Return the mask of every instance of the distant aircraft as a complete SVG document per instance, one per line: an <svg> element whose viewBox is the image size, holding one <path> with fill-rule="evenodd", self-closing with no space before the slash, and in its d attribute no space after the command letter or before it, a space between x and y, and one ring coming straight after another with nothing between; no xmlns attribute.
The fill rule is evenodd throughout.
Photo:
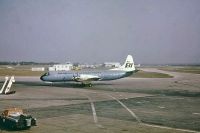
<svg viewBox="0 0 200 133"><path fill-rule="evenodd" d="M90 83L93 81L100 81L113 80L123 78L132 75L136 70L135 68L133 59L131 55L128 55L124 64L118 68L110 69L110 70L92 71L51 71L50 73L50 71L41 76L40 78L42 81L51 82L61 82L70 81L81 82L83 86L84 85L89 85L89 86L93 85Z"/></svg>

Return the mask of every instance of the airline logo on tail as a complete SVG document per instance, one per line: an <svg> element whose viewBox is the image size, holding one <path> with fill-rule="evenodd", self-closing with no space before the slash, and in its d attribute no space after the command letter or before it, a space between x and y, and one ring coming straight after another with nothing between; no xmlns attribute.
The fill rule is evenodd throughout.
<svg viewBox="0 0 200 133"><path fill-rule="evenodd" d="M126 63L125 68L132 68L133 64L134 63Z"/></svg>

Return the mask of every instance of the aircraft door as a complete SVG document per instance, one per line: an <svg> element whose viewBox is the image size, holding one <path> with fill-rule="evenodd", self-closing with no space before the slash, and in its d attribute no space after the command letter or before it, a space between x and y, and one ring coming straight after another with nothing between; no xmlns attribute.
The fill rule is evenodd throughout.
<svg viewBox="0 0 200 133"><path fill-rule="evenodd" d="M73 80L76 80L79 76L80 78L80 75L77 71L77 73L73 73Z"/></svg>

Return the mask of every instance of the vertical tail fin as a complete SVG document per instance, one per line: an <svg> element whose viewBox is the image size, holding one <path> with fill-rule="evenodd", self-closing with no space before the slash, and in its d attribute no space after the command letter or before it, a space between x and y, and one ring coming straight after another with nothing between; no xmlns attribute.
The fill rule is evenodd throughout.
<svg viewBox="0 0 200 133"><path fill-rule="evenodd" d="M110 70L117 70L128 71L126 72L130 71L134 71L135 69L134 60L133 62L133 57L130 55L128 55L125 62L121 67L112 69Z"/></svg>

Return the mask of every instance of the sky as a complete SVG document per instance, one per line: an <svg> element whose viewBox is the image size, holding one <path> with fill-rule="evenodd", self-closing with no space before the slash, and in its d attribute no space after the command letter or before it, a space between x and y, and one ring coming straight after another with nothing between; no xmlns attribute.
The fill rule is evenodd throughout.
<svg viewBox="0 0 200 133"><path fill-rule="evenodd" d="M99 63L106 62L123 62L128 54L133 55L135 63L146 64L183 64L200 63L200 0L0 0L0 61L12 61L59 62L63 63L68 61L75 62Z"/></svg>

